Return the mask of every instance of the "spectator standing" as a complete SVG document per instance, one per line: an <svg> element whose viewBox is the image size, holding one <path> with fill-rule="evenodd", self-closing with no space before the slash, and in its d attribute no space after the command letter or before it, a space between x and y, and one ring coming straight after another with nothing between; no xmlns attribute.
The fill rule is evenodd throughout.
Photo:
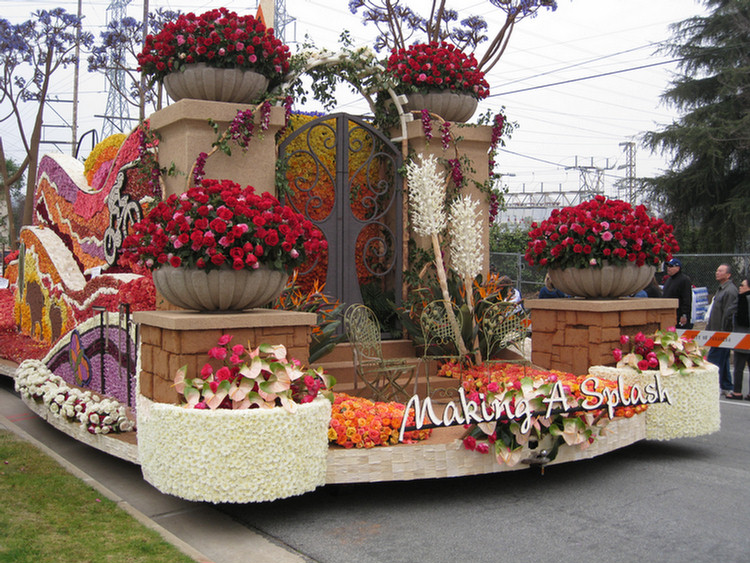
<svg viewBox="0 0 750 563"><path fill-rule="evenodd" d="M506 274L498 279L499 291L502 300L516 304L517 304L516 310L518 311L522 310L522 297L520 291L514 287L510 278Z"/></svg>
<svg viewBox="0 0 750 563"><path fill-rule="evenodd" d="M668 277L664 284L663 292L662 293L664 298L674 298L678 299L678 305L676 313L676 326L679 328L688 329L694 327L691 320L692 310L692 284L690 279L687 275L683 273L681 260L674 258L666 264Z"/></svg>
<svg viewBox="0 0 750 563"><path fill-rule="evenodd" d="M735 332L750 333L750 284L747 277L741 283L738 289L739 294L738 299L734 330ZM743 399L742 390L745 366L750 364L750 352L746 351L734 350L734 390L726 396L729 399ZM750 401L750 393L745 398Z"/></svg>
<svg viewBox="0 0 750 563"><path fill-rule="evenodd" d="M652 298L659 298L663 297L662 289L659 285L655 275L651 281L649 285L644 289L647 297Z"/></svg>
<svg viewBox="0 0 750 563"><path fill-rule="evenodd" d="M727 264L720 264L715 273L715 279L720 284L712 302L710 315L707 323L706 330L711 331L721 331L732 332L734 325L734 316L737 309L738 291L731 279L731 267ZM721 395L728 395L733 389L733 383L729 366L730 348L711 347L707 355L707 360L719 367Z"/></svg>

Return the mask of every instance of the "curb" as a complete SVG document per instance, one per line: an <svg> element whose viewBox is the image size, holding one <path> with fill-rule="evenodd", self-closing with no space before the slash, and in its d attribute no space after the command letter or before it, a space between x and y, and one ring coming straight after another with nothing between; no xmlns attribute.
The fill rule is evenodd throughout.
<svg viewBox="0 0 750 563"><path fill-rule="evenodd" d="M53 459L67 471L99 492L146 527L158 533L163 539L171 544L184 554L199 563L212 563L212 560L178 537L164 528L99 482L23 430L0 413L0 426L3 426L20 438L36 447L46 455Z"/></svg>

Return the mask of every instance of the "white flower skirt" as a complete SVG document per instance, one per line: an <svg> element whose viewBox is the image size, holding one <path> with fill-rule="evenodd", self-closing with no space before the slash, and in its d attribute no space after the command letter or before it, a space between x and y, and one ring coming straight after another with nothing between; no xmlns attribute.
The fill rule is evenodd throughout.
<svg viewBox="0 0 750 563"><path fill-rule="evenodd" d="M651 404L645 412L646 420L646 439L666 440L705 435L720 431L720 417L718 385L718 368L712 364L704 369L690 369L686 376L677 373L660 377L662 385L668 392L671 404ZM592 366L588 372L593 376L616 381L619 375L623 375L623 384L628 385L638 384L642 392L646 385L653 382L657 371L645 371L640 373L630 368L617 368L602 366Z"/></svg>
<svg viewBox="0 0 750 563"><path fill-rule="evenodd" d="M325 484L328 446L327 432L331 413L331 403L321 396L310 403L300 405L293 415L282 408L242 410L195 410L169 404L156 403L138 394L138 451L144 479L162 492L195 501L246 503L266 501L302 494Z"/></svg>

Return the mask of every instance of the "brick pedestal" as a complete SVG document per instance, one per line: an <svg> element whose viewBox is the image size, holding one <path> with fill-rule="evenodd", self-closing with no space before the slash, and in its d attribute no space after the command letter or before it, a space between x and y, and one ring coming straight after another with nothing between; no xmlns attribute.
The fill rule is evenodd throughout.
<svg viewBox="0 0 750 563"><path fill-rule="evenodd" d="M648 335L675 325L675 318L678 301L674 299L634 298L624 298L613 300L564 299L537 299L525 300L524 305L531 311L532 331L532 362L537 366L569 372L578 375L587 373L591 365L615 365L611 350L620 347L619 340L621 334L634 335L640 331Z"/></svg>
<svg viewBox="0 0 750 563"><path fill-rule="evenodd" d="M296 358L306 365L308 361L311 327L317 323L316 314L262 309L256 309L247 312L237 313L199 313L187 311L143 311L134 313L134 321L140 325L141 349L140 394L155 402L177 404L180 398L173 387L174 374L180 367L187 365L188 378L198 376L203 365L209 360L208 351L217 345L219 337L225 334L233 334L232 344L241 344L247 347L255 347L262 343L286 345L289 358ZM215 369L222 364L212 359Z"/></svg>

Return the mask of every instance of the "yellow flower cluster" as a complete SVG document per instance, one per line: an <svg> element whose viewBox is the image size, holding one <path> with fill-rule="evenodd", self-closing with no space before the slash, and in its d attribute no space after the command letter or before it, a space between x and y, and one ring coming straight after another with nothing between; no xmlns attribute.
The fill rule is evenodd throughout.
<svg viewBox="0 0 750 563"><path fill-rule="evenodd" d="M89 186L91 186L94 178L100 167L110 161L114 160L121 146L127 137L125 134L120 133L111 135L97 144L87 158L84 164L84 173Z"/></svg>

